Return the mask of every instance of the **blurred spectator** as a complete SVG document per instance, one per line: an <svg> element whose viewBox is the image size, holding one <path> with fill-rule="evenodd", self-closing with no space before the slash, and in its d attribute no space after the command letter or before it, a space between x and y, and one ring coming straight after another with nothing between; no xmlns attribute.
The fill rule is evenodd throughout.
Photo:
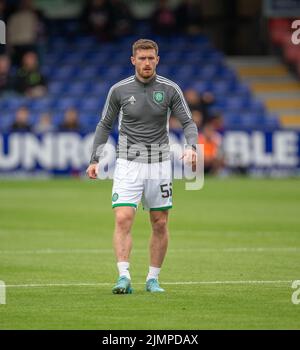
<svg viewBox="0 0 300 350"><path fill-rule="evenodd" d="M200 112L202 116L202 124L205 124L210 118L211 117L210 108L214 103L215 101L215 97L213 93L208 91L203 92L201 96L196 90L192 89L187 89L184 93L185 98L187 103L190 108L191 111L195 110Z"/></svg>
<svg viewBox="0 0 300 350"><path fill-rule="evenodd" d="M214 104L215 100L215 97L213 93L208 91L204 91L200 97L200 110L202 114L203 118L203 123L204 123L209 120L209 119L211 115L210 111L210 107Z"/></svg>
<svg viewBox="0 0 300 350"><path fill-rule="evenodd" d="M29 111L27 107L23 106L17 109L15 119L11 127L11 132L29 132L33 129L32 128L29 122Z"/></svg>
<svg viewBox="0 0 300 350"><path fill-rule="evenodd" d="M4 21L5 23L7 18L7 13L6 2L5 0L0 0L0 20Z"/></svg>
<svg viewBox="0 0 300 350"><path fill-rule="evenodd" d="M21 68L17 71L15 85L15 89L19 92L29 97L41 97L47 93L46 83L46 79L42 74L39 69L38 59L36 53L32 52L27 52L24 56L22 60L22 64Z"/></svg>
<svg viewBox="0 0 300 350"><path fill-rule="evenodd" d="M112 39L113 21L113 11L111 6L108 0L89 0L83 9L82 14L82 20L83 24L89 32L95 35L99 40L104 41L108 41Z"/></svg>
<svg viewBox="0 0 300 350"><path fill-rule="evenodd" d="M24 54L28 51L36 51L37 47L37 43L39 38L39 33L41 25L40 21L40 17L38 13L34 8L32 4L32 0L22 0L17 11L10 16L8 20L7 27L8 45L9 43L13 61L13 63L19 65L21 61Z"/></svg>
<svg viewBox="0 0 300 350"><path fill-rule="evenodd" d="M39 134L49 132L55 131L55 127L52 122L52 119L50 113L42 113L37 124L34 127L34 132Z"/></svg>
<svg viewBox="0 0 300 350"><path fill-rule="evenodd" d="M63 123L59 126L59 130L62 131L74 131L78 132L82 131L82 128L79 122L78 113L76 109L74 108L70 108L66 110L64 117Z"/></svg>
<svg viewBox="0 0 300 350"><path fill-rule="evenodd" d="M13 87L12 78L10 73L10 69L11 63L9 57L5 55L0 55L0 96L4 93L12 89Z"/></svg>
<svg viewBox="0 0 300 350"><path fill-rule="evenodd" d="M201 108L201 98L199 93L194 89L191 88L186 90L185 89L184 94L185 98L188 105L191 110L200 110Z"/></svg>
<svg viewBox="0 0 300 350"><path fill-rule="evenodd" d="M203 122L203 118L202 114L199 110L195 109L193 110L191 110L192 116L192 118L195 123L199 132L200 128L201 129Z"/></svg>
<svg viewBox="0 0 300 350"><path fill-rule="evenodd" d="M205 120L203 113L203 108L200 94L194 89L191 88L184 91L184 95L187 103L192 113L193 118L198 128L198 130L200 129Z"/></svg>
<svg viewBox="0 0 300 350"><path fill-rule="evenodd" d="M223 116L219 113L215 113L211 115L210 118L211 121L215 130L219 132L223 132L224 130L224 120Z"/></svg>
<svg viewBox="0 0 300 350"><path fill-rule="evenodd" d="M151 17L152 28L155 33L159 35L169 35L173 34L176 29L176 17L174 12L170 7L168 3L168 0L159 0L157 7Z"/></svg>
<svg viewBox="0 0 300 350"><path fill-rule="evenodd" d="M111 5L113 9L113 34L115 38L120 37L121 37L132 34L133 24L133 16L130 9L128 5L125 1L119 0L111 0Z"/></svg>
<svg viewBox="0 0 300 350"><path fill-rule="evenodd" d="M220 170L224 167L224 156L222 148L222 136L217 132L215 128L214 119L211 119L205 123L202 130L199 134L198 143L204 145L204 174L210 174L214 175L218 174Z"/></svg>
<svg viewBox="0 0 300 350"><path fill-rule="evenodd" d="M195 35L201 32L202 14L199 0L185 0L177 7L176 12L177 26L179 31L191 35Z"/></svg>

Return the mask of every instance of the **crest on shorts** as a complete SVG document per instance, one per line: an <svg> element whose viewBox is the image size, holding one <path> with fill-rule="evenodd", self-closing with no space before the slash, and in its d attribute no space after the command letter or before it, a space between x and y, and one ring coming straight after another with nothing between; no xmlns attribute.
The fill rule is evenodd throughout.
<svg viewBox="0 0 300 350"><path fill-rule="evenodd" d="M164 100L164 92L162 91L154 91L153 94L153 100L157 103L162 103Z"/></svg>
<svg viewBox="0 0 300 350"><path fill-rule="evenodd" d="M117 200L119 197L118 193L115 192L112 197L112 201L114 202L117 201Z"/></svg>

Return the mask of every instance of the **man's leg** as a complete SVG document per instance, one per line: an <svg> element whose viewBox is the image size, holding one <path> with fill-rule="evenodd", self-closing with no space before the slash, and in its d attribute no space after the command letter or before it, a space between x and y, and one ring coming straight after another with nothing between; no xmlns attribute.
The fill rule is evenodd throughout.
<svg viewBox="0 0 300 350"><path fill-rule="evenodd" d="M132 246L131 228L134 220L135 214L135 208L128 206L118 207L114 208L115 216L115 226L113 240L113 244L116 258L118 262L127 261L128 263Z"/></svg>
<svg viewBox="0 0 300 350"><path fill-rule="evenodd" d="M132 244L131 229L134 219L135 213L135 209L132 207L123 206L125 207L118 207L114 208L115 216L115 227L113 239L113 244L119 272L119 278L117 283L112 290L114 294L127 294L132 292L131 285L131 280L129 272L129 261Z"/></svg>
<svg viewBox="0 0 300 350"><path fill-rule="evenodd" d="M152 233L150 241L150 265L154 267L161 268L167 250L168 244L168 226L167 228L168 220L168 210L164 210L158 211L150 210L150 219L152 227Z"/></svg>
<svg viewBox="0 0 300 350"><path fill-rule="evenodd" d="M147 277L147 281L146 288L148 291L159 292L163 292L164 290L158 286L158 276L166 254L168 245L168 236L169 236L167 224L168 224L168 210L154 211L150 211L150 219L152 227L152 234L150 240L150 261L149 272Z"/></svg>

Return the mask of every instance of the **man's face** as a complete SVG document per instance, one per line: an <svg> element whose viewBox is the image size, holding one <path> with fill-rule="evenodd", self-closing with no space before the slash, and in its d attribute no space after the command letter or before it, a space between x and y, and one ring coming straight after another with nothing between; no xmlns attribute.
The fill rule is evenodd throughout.
<svg viewBox="0 0 300 350"><path fill-rule="evenodd" d="M36 68L38 64L38 62L36 54L32 52L29 52L25 54L23 58L23 64L27 69L32 70Z"/></svg>
<svg viewBox="0 0 300 350"><path fill-rule="evenodd" d="M9 57L4 56L0 56L0 73L5 74L7 74L9 72L10 68L10 62L8 58Z"/></svg>
<svg viewBox="0 0 300 350"><path fill-rule="evenodd" d="M134 65L139 76L140 76L145 79L149 78L155 73L157 64L158 64L159 60L159 56L157 56L156 51L153 49L138 49L135 54L135 56L132 56L131 59L132 64Z"/></svg>
<svg viewBox="0 0 300 350"><path fill-rule="evenodd" d="M28 110L25 108L21 108L17 111L16 116L16 121L23 124L24 122L24 124L28 122L29 114Z"/></svg>

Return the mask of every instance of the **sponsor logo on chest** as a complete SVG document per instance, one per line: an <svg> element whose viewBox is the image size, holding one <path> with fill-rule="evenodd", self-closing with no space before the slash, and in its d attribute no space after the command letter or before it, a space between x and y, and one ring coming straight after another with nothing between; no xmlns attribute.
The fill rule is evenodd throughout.
<svg viewBox="0 0 300 350"><path fill-rule="evenodd" d="M129 103L133 105L134 103L135 105L136 100L134 96L131 96L128 100Z"/></svg>

